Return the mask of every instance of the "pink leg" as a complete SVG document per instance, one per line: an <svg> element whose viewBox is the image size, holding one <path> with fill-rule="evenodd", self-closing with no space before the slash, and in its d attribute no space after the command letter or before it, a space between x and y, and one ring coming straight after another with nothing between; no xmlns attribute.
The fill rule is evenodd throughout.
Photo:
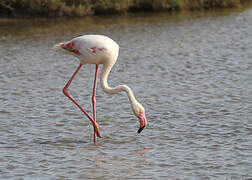
<svg viewBox="0 0 252 180"><path fill-rule="evenodd" d="M100 132L98 126L98 125L86 111L80 106L74 98L70 95L68 91L68 87L69 87L72 81L82 66L82 64L80 64L72 76L69 80L68 82L63 89L64 96L65 94L75 105L76 103L76 105L88 118L92 123L94 127L94 132L98 135L96 136L101 137Z"/></svg>
<svg viewBox="0 0 252 180"><path fill-rule="evenodd" d="M93 92L92 98L93 110L93 118L95 122L96 120L96 109L95 111L96 105L96 87L97 83L98 71L99 66L97 63L96 68L94 81ZM94 142L96 142L96 134L94 131Z"/></svg>

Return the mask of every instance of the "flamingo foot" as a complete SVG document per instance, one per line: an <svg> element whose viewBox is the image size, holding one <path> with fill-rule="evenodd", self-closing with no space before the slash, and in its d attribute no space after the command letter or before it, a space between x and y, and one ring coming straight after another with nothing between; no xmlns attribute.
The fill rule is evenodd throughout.
<svg viewBox="0 0 252 180"><path fill-rule="evenodd" d="M93 125L95 134L100 138L101 138L101 136L99 128L97 123L95 121Z"/></svg>

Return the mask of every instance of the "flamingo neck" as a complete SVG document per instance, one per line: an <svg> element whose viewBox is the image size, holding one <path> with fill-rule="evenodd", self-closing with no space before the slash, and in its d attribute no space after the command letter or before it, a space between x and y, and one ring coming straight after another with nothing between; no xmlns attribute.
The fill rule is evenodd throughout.
<svg viewBox="0 0 252 180"><path fill-rule="evenodd" d="M107 82L108 76L114 64L108 64L104 63L103 66L101 77L101 85L105 93L110 94L116 94L123 91L126 92L130 101L133 110L134 105L138 103L131 89L126 85L119 85L115 87L109 87L108 83Z"/></svg>

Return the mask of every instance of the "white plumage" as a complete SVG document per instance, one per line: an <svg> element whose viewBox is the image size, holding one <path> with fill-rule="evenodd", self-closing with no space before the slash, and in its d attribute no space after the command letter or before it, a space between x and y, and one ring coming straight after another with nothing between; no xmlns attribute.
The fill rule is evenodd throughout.
<svg viewBox="0 0 252 180"><path fill-rule="evenodd" d="M55 46L56 50L58 50L63 53L70 54L71 54L79 58L81 63L84 64L103 64L103 63L107 58L111 62L115 62L118 56L119 50L119 45L109 37L100 35L82 35L84 36L77 37L68 42L60 43L56 45ZM62 48L62 44L72 44L70 43L74 42L74 44L73 48L78 50L80 54L79 55L75 53Z"/></svg>

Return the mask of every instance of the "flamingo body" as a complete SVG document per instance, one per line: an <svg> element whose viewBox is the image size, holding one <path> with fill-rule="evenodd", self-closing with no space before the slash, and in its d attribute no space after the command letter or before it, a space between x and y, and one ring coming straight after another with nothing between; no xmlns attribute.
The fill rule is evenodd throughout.
<svg viewBox="0 0 252 180"><path fill-rule="evenodd" d="M119 51L119 45L114 41L110 38L102 35L82 35L84 36L77 37L68 42L60 43L55 46L57 51L58 50L61 52L66 54L70 54L75 56L79 59L82 64L102 64L107 60L114 64L116 61Z"/></svg>

